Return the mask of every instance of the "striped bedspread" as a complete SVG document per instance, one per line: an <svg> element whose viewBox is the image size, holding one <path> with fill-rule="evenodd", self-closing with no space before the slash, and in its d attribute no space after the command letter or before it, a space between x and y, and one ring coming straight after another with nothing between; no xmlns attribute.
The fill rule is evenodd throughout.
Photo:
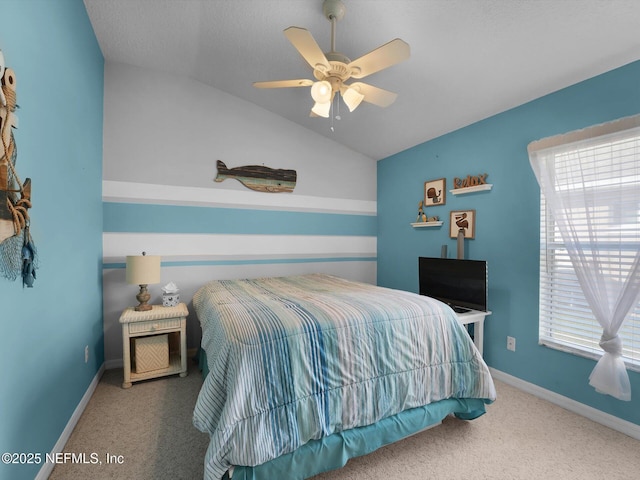
<svg viewBox="0 0 640 480"><path fill-rule="evenodd" d="M489 371L471 340L451 309L438 301L416 294L369 285L321 274L298 276L209 282L196 293L192 300L203 329L202 346L206 351L210 373L205 380L194 411L193 424L211 438L205 461L205 479L218 479L233 465L257 465L294 450L306 442L343 430L371 424L401 411L447 398L480 398L489 403L495 399L495 390Z"/></svg>

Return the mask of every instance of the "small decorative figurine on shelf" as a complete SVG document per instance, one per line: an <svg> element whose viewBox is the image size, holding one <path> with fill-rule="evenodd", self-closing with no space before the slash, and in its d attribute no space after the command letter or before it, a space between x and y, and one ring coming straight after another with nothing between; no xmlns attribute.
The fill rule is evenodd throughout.
<svg viewBox="0 0 640 480"><path fill-rule="evenodd" d="M418 204L419 209L418 210L418 215L416 221L417 223L422 222L427 222L427 218L424 212L423 207L423 201L420 201Z"/></svg>
<svg viewBox="0 0 640 480"><path fill-rule="evenodd" d="M416 221L416 223L421 223L438 222L439 220L439 216L435 216L429 217L426 215L423 201L418 202L418 213Z"/></svg>

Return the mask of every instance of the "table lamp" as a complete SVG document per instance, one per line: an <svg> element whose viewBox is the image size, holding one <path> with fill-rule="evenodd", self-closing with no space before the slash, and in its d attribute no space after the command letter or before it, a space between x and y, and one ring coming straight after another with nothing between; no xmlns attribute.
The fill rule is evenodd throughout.
<svg viewBox="0 0 640 480"><path fill-rule="evenodd" d="M139 303L135 308L135 311L147 311L152 309L152 306L147 303L150 299L150 295L147 290L147 285L160 283L161 279L160 269L161 265L161 256L147 255L145 251L140 255L126 257L126 282L130 284L136 284L140 286L140 290L136 297Z"/></svg>

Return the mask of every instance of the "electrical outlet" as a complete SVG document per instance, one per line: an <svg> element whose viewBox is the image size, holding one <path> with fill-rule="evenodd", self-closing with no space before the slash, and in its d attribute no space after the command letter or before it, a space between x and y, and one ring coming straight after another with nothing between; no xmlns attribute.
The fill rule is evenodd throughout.
<svg viewBox="0 0 640 480"><path fill-rule="evenodd" d="M85 359L85 363L88 363L89 357L89 347L87 344L85 347L85 352L84 350L85 356L84 354Z"/></svg>
<svg viewBox="0 0 640 480"><path fill-rule="evenodd" d="M516 340L514 337L508 336L507 339L507 349L511 351L515 351L516 349Z"/></svg>

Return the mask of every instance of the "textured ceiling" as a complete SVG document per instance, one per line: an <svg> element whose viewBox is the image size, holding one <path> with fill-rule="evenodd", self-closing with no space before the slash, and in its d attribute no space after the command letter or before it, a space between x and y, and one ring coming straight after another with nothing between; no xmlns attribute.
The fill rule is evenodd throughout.
<svg viewBox="0 0 640 480"><path fill-rule="evenodd" d="M631 62L640 59L640 0L344 0L347 15L337 24L336 50L354 59L395 38L401 38L411 46L411 59L365 78L365 82L399 94L395 103L385 109L364 103L351 113L343 106L340 112L341 120L332 120L308 117L312 103L308 87L264 90L252 87L254 81L313 78L310 68L282 33L289 25L308 29L325 52L330 48L330 24L322 13L322 0L83 0L106 62L118 62L184 75L255 104L363 154L377 160L567 86Z"/></svg>

